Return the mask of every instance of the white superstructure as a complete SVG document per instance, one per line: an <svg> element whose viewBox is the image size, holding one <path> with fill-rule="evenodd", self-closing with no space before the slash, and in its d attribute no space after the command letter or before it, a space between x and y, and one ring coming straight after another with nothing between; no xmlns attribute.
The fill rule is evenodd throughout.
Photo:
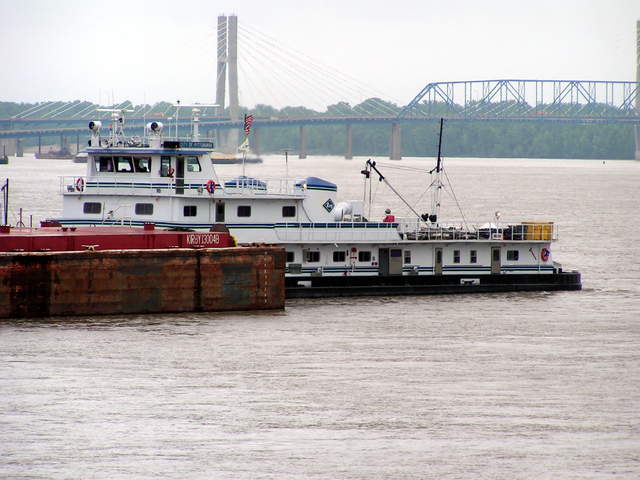
<svg viewBox="0 0 640 480"><path fill-rule="evenodd" d="M551 260L551 245L558 235L552 222L504 222L496 217L496 223L483 225L467 223L449 224L441 222L437 215L440 176L436 176L433 215L398 218L383 223L366 220L364 200L340 201L335 183L312 176L300 180L252 178L241 175L231 178L218 178L211 160L212 143L196 140L165 140L162 135L163 125L157 122L148 123L145 138L125 138L122 127L121 113L115 111L112 130L104 137L99 122L90 122L92 137L87 152L88 158L86 175L81 177L62 177L60 186L63 197L63 218L52 220L65 225L141 225L152 222L159 228L208 230L215 224L225 224L239 243L268 243L283 246L287 253L287 271L289 276L440 275L464 275L475 281L472 277L490 274L555 273L560 267ZM381 173L369 161L363 173L366 179Z"/></svg>

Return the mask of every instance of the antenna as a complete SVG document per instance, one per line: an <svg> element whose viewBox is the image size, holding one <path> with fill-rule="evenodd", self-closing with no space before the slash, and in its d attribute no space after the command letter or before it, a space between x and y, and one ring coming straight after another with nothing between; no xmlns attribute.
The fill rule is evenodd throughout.
<svg viewBox="0 0 640 480"><path fill-rule="evenodd" d="M219 105L211 103L203 103L183 104L181 104L179 99L173 106L176 108L176 139L178 139L178 112L180 108L192 108L192 141L199 141L199 124L201 109L212 107L219 107Z"/></svg>

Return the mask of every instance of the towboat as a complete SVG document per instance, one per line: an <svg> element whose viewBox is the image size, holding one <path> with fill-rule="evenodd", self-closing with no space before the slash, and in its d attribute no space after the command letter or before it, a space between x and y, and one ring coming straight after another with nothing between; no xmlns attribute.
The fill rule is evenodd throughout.
<svg viewBox="0 0 640 480"><path fill-rule="evenodd" d="M281 178L271 179L250 177L241 172L231 178L219 178L212 160L213 142L200 140L197 130L190 139L165 139L161 122L148 122L144 137L125 137L123 111L113 110L112 128L103 134L101 122L91 121L86 175L77 177L61 177L60 183L63 205L63 217L48 219L48 225L73 226L139 226L152 223L158 228L190 231L209 230L223 223L239 244L264 243L278 245L286 250L286 285L288 297L313 297L513 291L581 290L580 272L565 271L553 256L553 244L558 238L557 225L552 222L504 222L497 213L492 223L444 222L439 218L440 194L447 178L439 150L436 166L429 173L432 196L429 214L420 214L389 184L414 214L407 218L387 216L383 222L368 219L374 214L366 200L373 181L389 182L379 165L369 159L361 172L365 186L363 200L338 200L338 186L331 181L313 176L295 179Z"/></svg>

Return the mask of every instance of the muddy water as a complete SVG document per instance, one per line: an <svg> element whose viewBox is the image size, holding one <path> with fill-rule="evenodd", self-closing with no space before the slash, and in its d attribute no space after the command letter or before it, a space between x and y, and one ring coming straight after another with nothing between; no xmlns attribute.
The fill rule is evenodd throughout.
<svg viewBox="0 0 640 480"><path fill-rule="evenodd" d="M467 218L490 221L497 209L507 218L558 222L561 240L553 248L554 260L583 273L583 292L570 292L294 301L278 312L48 319L0 322L0 477L11 479L160 479L420 479L424 478L553 479L640 478L640 268L638 240L640 163L611 161L451 159L445 164ZM85 167L64 162L17 159L0 171L11 178L13 210L21 206L36 218L60 214L57 175L80 175ZM361 162L327 157L288 161L291 176L315 175L338 183L341 198L362 198ZM428 178L388 167L387 178L412 201L421 196ZM374 193L374 216L389 207L401 216L402 203L380 184ZM246 173L263 178L285 174L284 161L274 156ZM409 159L393 163L389 165L431 168L431 160ZM454 201L442 214L457 217ZM237 174L237 167L220 167L224 174Z"/></svg>

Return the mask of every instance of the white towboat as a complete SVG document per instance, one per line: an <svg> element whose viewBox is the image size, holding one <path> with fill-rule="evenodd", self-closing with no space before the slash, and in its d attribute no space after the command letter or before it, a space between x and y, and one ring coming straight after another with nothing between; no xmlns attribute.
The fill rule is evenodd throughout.
<svg viewBox="0 0 640 480"><path fill-rule="evenodd" d="M432 171L432 210L430 215L420 215L407 203L415 216L408 218L388 218L384 222L370 221L365 217L365 200L338 201L336 184L313 176L297 180L254 178L241 175L226 179L218 177L211 159L214 143L198 140L197 130L189 141L162 138L163 126L158 122L148 123L145 138L128 138L124 136L122 112L114 111L111 131L103 136L100 122L90 122L91 139L86 150L88 157L86 176L62 177L60 186L63 197L63 217L49 220L64 225L116 225L139 226L153 222L157 228L196 230L220 229L223 223L239 243L267 243L282 246L286 251L286 284L288 297L444 293L533 290L579 290L581 286L579 272L566 272L553 260L552 245L557 238L557 227L551 222L503 222L497 217L495 223L482 225L465 222L444 223L437 217L443 170L439 153L437 166ZM368 161L362 173L366 182L386 180L374 162Z"/></svg>

